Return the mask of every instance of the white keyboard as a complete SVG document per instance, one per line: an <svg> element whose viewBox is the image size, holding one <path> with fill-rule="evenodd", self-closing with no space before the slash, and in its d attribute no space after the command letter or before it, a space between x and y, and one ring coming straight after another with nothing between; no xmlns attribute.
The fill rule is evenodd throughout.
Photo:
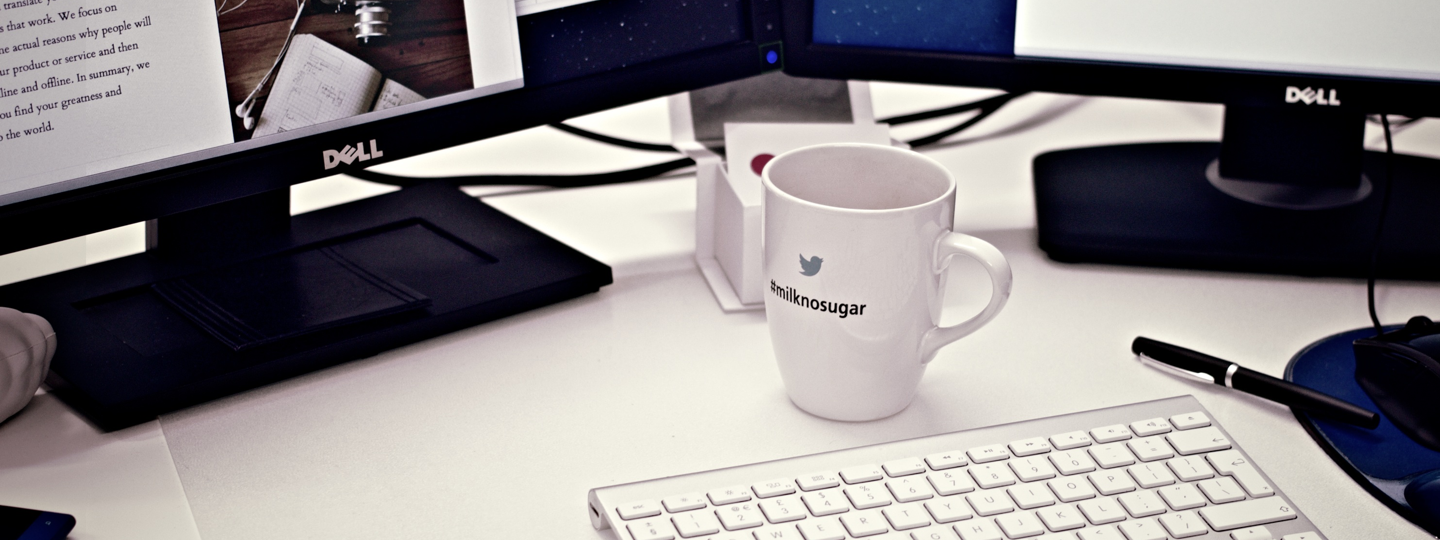
<svg viewBox="0 0 1440 540"><path fill-rule="evenodd" d="M612 529L620 540L844 540L854 538L872 540L1160 540L1168 538L1246 540L1319 540L1323 537L1192 396L1167 399L640 482L594 489L588 494L591 521L597 530Z"/></svg>

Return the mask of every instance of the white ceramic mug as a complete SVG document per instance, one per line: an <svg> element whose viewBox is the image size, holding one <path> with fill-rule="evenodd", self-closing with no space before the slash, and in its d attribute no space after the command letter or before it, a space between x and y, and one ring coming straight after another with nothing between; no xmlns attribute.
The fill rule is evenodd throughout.
<svg viewBox="0 0 1440 540"><path fill-rule="evenodd" d="M885 146L844 143L813 146L790 151L773 159L761 172L764 187L763 262L768 288L765 294L766 313L775 354L789 398L800 408L815 415L836 420L859 421L883 418L899 412L911 403L926 365L941 347L970 334L991 320L1007 302L1012 280L1009 264L999 250L983 240L953 231L956 181L941 164L916 152ZM938 326L949 259L958 253L973 257L987 269L994 288L988 305L973 318L953 326Z"/></svg>

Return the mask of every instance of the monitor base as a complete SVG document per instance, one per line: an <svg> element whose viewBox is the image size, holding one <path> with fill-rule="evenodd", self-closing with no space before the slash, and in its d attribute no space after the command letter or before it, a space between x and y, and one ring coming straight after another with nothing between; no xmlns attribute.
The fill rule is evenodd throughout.
<svg viewBox="0 0 1440 540"><path fill-rule="evenodd" d="M1372 195L1352 204L1321 210L1299 210L1262 206L1239 200L1215 188L1207 178L1206 169L1220 154L1220 143L1155 143L1062 150L1039 155L1033 165L1039 245L1053 260L1062 261L1320 276L1367 277L1385 182L1384 153L1365 152L1363 172L1376 184ZM1395 154L1392 173L1393 190L1378 262L1378 278L1440 280L1440 225L1440 160Z"/></svg>
<svg viewBox="0 0 1440 540"><path fill-rule="evenodd" d="M157 415L595 291L612 281L611 269L446 184L429 184L292 217L288 227L248 237L244 243L213 242L212 249L190 256L174 246L1 287L0 304L44 316L56 327L59 343L47 384L55 394L107 432L149 420Z"/></svg>

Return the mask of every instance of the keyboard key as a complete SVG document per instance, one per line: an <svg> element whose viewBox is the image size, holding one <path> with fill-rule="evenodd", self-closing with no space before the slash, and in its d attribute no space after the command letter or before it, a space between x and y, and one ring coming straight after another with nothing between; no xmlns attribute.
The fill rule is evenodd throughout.
<svg viewBox="0 0 1440 540"><path fill-rule="evenodd" d="M1054 478L1057 474L1055 469L1045 457L1028 457L1010 461L1009 465L1022 482L1032 482Z"/></svg>
<svg viewBox="0 0 1440 540"><path fill-rule="evenodd" d="M665 498L662 502L667 512L675 513L704 508L706 505L703 494L697 492L683 495L669 497Z"/></svg>
<svg viewBox="0 0 1440 540"><path fill-rule="evenodd" d="M724 528L729 531L734 531L756 527L764 523L762 516L758 508L753 504L739 504L724 507L716 510L716 514Z"/></svg>
<svg viewBox="0 0 1440 540"><path fill-rule="evenodd" d="M973 514L969 506L960 497L946 497L926 501L924 505L936 523L949 523L972 518Z"/></svg>
<svg viewBox="0 0 1440 540"><path fill-rule="evenodd" d="M738 532L730 532L722 531L720 534L707 537L702 540L754 540L754 536L750 531L745 530Z"/></svg>
<svg viewBox="0 0 1440 540"><path fill-rule="evenodd" d="M755 540L802 540L796 525L786 525L771 525L762 527L753 531Z"/></svg>
<svg viewBox="0 0 1440 540"><path fill-rule="evenodd" d="M1139 518L1165 513L1167 509L1158 496L1152 491L1145 490L1120 495L1117 499L1131 516Z"/></svg>
<svg viewBox="0 0 1440 540"><path fill-rule="evenodd" d="M1050 451L1051 447L1048 441L1042 437L1038 437L1012 442L1007 446L1013 455L1018 457L1031 456L1046 453Z"/></svg>
<svg viewBox="0 0 1440 540"><path fill-rule="evenodd" d="M886 474L891 477L897 477L920 474L928 471L924 462L918 458L907 458L905 459L890 461L883 464L882 467Z"/></svg>
<svg viewBox="0 0 1440 540"><path fill-rule="evenodd" d="M719 521L712 512L685 512L671 517L672 522L679 535L683 538L690 538L718 533L720 529Z"/></svg>
<svg viewBox="0 0 1440 540"><path fill-rule="evenodd" d="M846 534L837 518L826 518L822 519L817 519L807 520L798 524L798 529L804 538L804 540L845 540Z"/></svg>
<svg viewBox="0 0 1440 540"><path fill-rule="evenodd" d="M1181 481L1191 482L1211 478L1215 476L1214 470L1210 466L1202 457L1178 457L1165 462Z"/></svg>
<svg viewBox="0 0 1440 540"><path fill-rule="evenodd" d="M1004 445L998 444L973 448L967 451L967 455L972 462L977 464L986 463L1008 459L1009 455L1007 450Z"/></svg>
<svg viewBox="0 0 1440 540"><path fill-rule="evenodd" d="M1246 497L1243 491L1234 480L1228 477L1220 477L1215 479L1202 481L1195 484L1213 504L1222 504L1242 500Z"/></svg>
<svg viewBox="0 0 1440 540"><path fill-rule="evenodd" d="M846 484L856 484L878 480L884 477L880 468L875 465L872 464L847 468L840 471L840 475Z"/></svg>
<svg viewBox="0 0 1440 540"><path fill-rule="evenodd" d="M1147 437L1131 440L1126 443L1129 448L1140 461L1146 462L1172 458L1176 456L1168 444L1161 437Z"/></svg>
<svg viewBox="0 0 1440 540"><path fill-rule="evenodd" d="M1272 534L1265 526L1256 526L1235 530L1230 535L1233 540L1275 540Z"/></svg>
<svg viewBox="0 0 1440 540"><path fill-rule="evenodd" d="M1210 530L1201 520L1195 512L1185 511L1164 515L1158 518L1162 526L1175 538L1185 538L1207 534Z"/></svg>
<svg viewBox="0 0 1440 540"><path fill-rule="evenodd" d="M1292 534L1283 536L1281 540L1321 540L1319 534L1313 531L1307 531L1305 532Z"/></svg>
<svg viewBox="0 0 1440 540"><path fill-rule="evenodd" d="M1050 481L1048 485L1060 501L1065 502L1072 502L1094 498L1097 494L1091 483L1081 478L1068 478L1066 479L1058 479Z"/></svg>
<svg viewBox="0 0 1440 540"><path fill-rule="evenodd" d="M933 497L935 493L924 477L906 477L887 481L886 485L896 501L905 503L923 500Z"/></svg>
<svg viewBox="0 0 1440 540"><path fill-rule="evenodd" d="M827 472L818 472L800 476L797 480L798 487L804 491L813 491L837 487L839 484L839 479L836 474Z"/></svg>
<svg viewBox="0 0 1440 540"><path fill-rule="evenodd" d="M631 536L634 540L673 540L675 537L675 531L669 521L662 518L653 518L628 523L627 527L630 532Z"/></svg>
<svg viewBox="0 0 1440 540"><path fill-rule="evenodd" d="M1135 490L1137 486L1128 474L1123 471L1100 471L1087 476L1091 482L1102 495L1113 495L1127 492Z"/></svg>
<svg viewBox="0 0 1440 540"><path fill-rule="evenodd" d="M995 490L993 491L978 491L966 496L966 500L979 516L990 516L1014 511L1015 507L1009 496L1002 491Z"/></svg>
<svg viewBox="0 0 1440 540"><path fill-rule="evenodd" d="M1062 532L1058 533L1052 533L1043 535L1035 538L1035 540L1077 540L1077 538L1073 532Z"/></svg>
<svg viewBox="0 0 1440 540"><path fill-rule="evenodd" d="M1297 515L1294 509L1285 501L1277 496L1273 498L1255 499L1203 508L1197 511L1212 528L1218 531L1223 531L1295 519Z"/></svg>
<svg viewBox="0 0 1440 540"><path fill-rule="evenodd" d="M893 500L885 489L878 484L863 484L844 488L845 494L854 508L863 509L875 508L891 504Z"/></svg>
<svg viewBox="0 0 1440 540"><path fill-rule="evenodd" d="M1033 536L1038 536L1046 532L1042 524L1034 514L1027 512L1017 512L1019 513L1008 514L995 519L997 524L1009 538L1014 539L1025 538Z"/></svg>
<svg viewBox="0 0 1440 540"><path fill-rule="evenodd" d="M1125 540L1117 528L1111 525L1105 525L1103 526L1087 528L1078 533L1080 540Z"/></svg>
<svg viewBox="0 0 1440 540"><path fill-rule="evenodd" d="M1165 531L1161 527L1156 520L1147 518L1128 521L1117 525L1128 540L1165 540L1167 536Z"/></svg>
<svg viewBox="0 0 1440 540"><path fill-rule="evenodd" d="M1007 492L1019 507L1023 509L1032 509L1052 505L1057 502L1054 496L1043 484L1029 484L1019 485L1009 488Z"/></svg>
<svg viewBox="0 0 1440 540"><path fill-rule="evenodd" d="M1097 466L1086 450L1074 450L1058 453L1054 453L1048 456L1050 460L1062 475L1071 475L1090 472L1096 470Z"/></svg>
<svg viewBox="0 0 1440 540"><path fill-rule="evenodd" d="M776 479L769 481L755 484L751 486L753 493L760 498L768 498L792 494L797 490L794 482L788 479Z"/></svg>
<svg viewBox="0 0 1440 540"><path fill-rule="evenodd" d="M987 489L1011 485L1016 482L1016 478L1009 468L1002 463L988 463L990 464L974 465L969 469L970 473L980 487Z"/></svg>
<svg viewBox="0 0 1440 540"><path fill-rule="evenodd" d="M644 500L622 505L617 508L617 512L623 520L628 520L656 516L661 513L660 504L654 500Z"/></svg>
<svg viewBox="0 0 1440 540"><path fill-rule="evenodd" d="M1081 502L1077 505L1088 520L1095 525L1101 525L1125 520L1127 516L1118 502L1112 497L1107 497Z"/></svg>
<svg viewBox="0 0 1440 540"><path fill-rule="evenodd" d="M1136 481L1139 486L1143 488L1154 488L1174 484L1176 479L1172 472L1165 465L1157 463L1144 463L1126 469Z"/></svg>
<svg viewBox="0 0 1440 540"><path fill-rule="evenodd" d="M931 525L930 516L921 504L903 504L885 508L882 512L892 529L896 531L910 530Z"/></svg>
<svg viewBox="0 0 1440 540"><path fill-rule="evenodd" d="M1090 437L1085 431L1074 431L1056 435L1049 438L1053 448L1060 450L1068 450L1088 446L1093 443Z"/></svg>
<svg viewBox="0 0 1440 540"><path fill-rule="evenodd" d="M802 494L802 500L812 515L819 517L847 512L850 508L839 487L825 490Z"/></svg>
<svg viewBox="0 0 1440 540"><path fill-rule="evenodd" d="M841 516L841 522L852 537L857 538L882 534L889 531L886 522L877 509L850 513Z"/></svg>
<svg viewBox="0 0 1440 540"><path fill-rule="evenodd" d="M1232 448L1228 438L1215 427L1205 427L1192 430L1174 432L1164 436L1180 455L1189 455Z"/></svg>
<svg viewBox="0 0 1440 540"><path fill-rule="evenodd" d="M1135 463L1134 455L1129 451L1124 443L1110 443L1090 447L1088 451L1098 465L1102 468L1113 468L1131 465Z"/></svg>
<svg viewBox="0 0 1440 540"><path fill-rule="evenodd" d="M945 452L933 454L926 456L925 461L931 469L937 471L959 467L969 464L963 453L956 451L954 452Z"/></svg>
<svg viewBox="0 0 1440 540"><path fill-rule="evenodd" d="M1091 437L1094 441L1101 443L1108 443L1126 440L1132 437L1130 430L1125 426L1121 424L1117 424L1093 429L1090 431Z"/></svg>
<svg viewBox="0 0 1440 540"><path fill-rule="evenodd" d="M953 526L954 530L961 536L962 540L1005 540L994 523L989 520L973 520L958 524Z"/></svg>
<svg viewBox="0 0 1440 540"><path fill-rule="evenodd" d="M1205 506L1206 501L1194 485L1181 483L1157 489L1158 494L1172 510L1186 510Z"/></svg>
<svg viewBox="0 0 1440 540"><path fill-rule="evenodd" d="M964 470L948 470L941 472L930 473L926 477L939 495L946 496L967 493L976 489L973 479Z"/></svg>
<svg viewBox="0 0 1440 540"><path fill-rule="evenodd" d="M958 535L950 526L937 525L911 531L911 537L915 540L961 540Z"/></svg>
<svg viewBox="0 0 1440 540"><path fill-rule="evenodd" d="M1211 422L1206 414L1198 412L1172 416L1169 420L1176 430L1186 430L1210 426Z"/></svg>
<svg viewBox="0 0 1440 540"><path fill-rule="evenodd" d="M1134 434L1141 437L1145 437L1167 433L1173 430L1169 422L1162 418L1152 418L1154 419L1144 420L1130 424L1130 428Z"/></svg>
<svg viewBox="0 0 1440 540"><path fill-rule="evenodd" d="M748 501L751 500L750 490L742 486L734 486L730 487L709 491L707 495L712 504L719 506Z"/></svg>
<svg viewBox="0 0 1440 540"><path fill-rule="evenodd" d="M1057 532L1080 528L1086 524L1081 513L1075 505L1065 504L1042 509L1036 513L1049 530Z"/></svg>
<svg viewBox="0 0 1440 540"><path fill-rule="evenodd" d="M759 507L766 518L770 523L775 524L803 519L807 517L803 504L799 496L791 495L764 500L759 503Z"/></svg>
<svg viewBox="0 0 1440 540"><path fill-rule="evenodd" d="M1275 495L1274 489L1265 481L1256 468L1237 451L1233 450L1228 450L1206 455L1207 459L1220 474L1233 477L1252 498L1260 498Z"/></svg>

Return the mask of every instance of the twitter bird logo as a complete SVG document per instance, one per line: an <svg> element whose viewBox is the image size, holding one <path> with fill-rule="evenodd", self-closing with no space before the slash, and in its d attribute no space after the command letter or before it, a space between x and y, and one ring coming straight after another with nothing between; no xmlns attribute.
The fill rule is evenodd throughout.
<svg viewBox="0 0 1440 540"><path fill-rule="evenodd" d="M800 260L801 270L800 274L806 276L814 276L820 271L823 261L824 260L817 256L812 257L807 260L801 253L799 256Z"/></svg>

